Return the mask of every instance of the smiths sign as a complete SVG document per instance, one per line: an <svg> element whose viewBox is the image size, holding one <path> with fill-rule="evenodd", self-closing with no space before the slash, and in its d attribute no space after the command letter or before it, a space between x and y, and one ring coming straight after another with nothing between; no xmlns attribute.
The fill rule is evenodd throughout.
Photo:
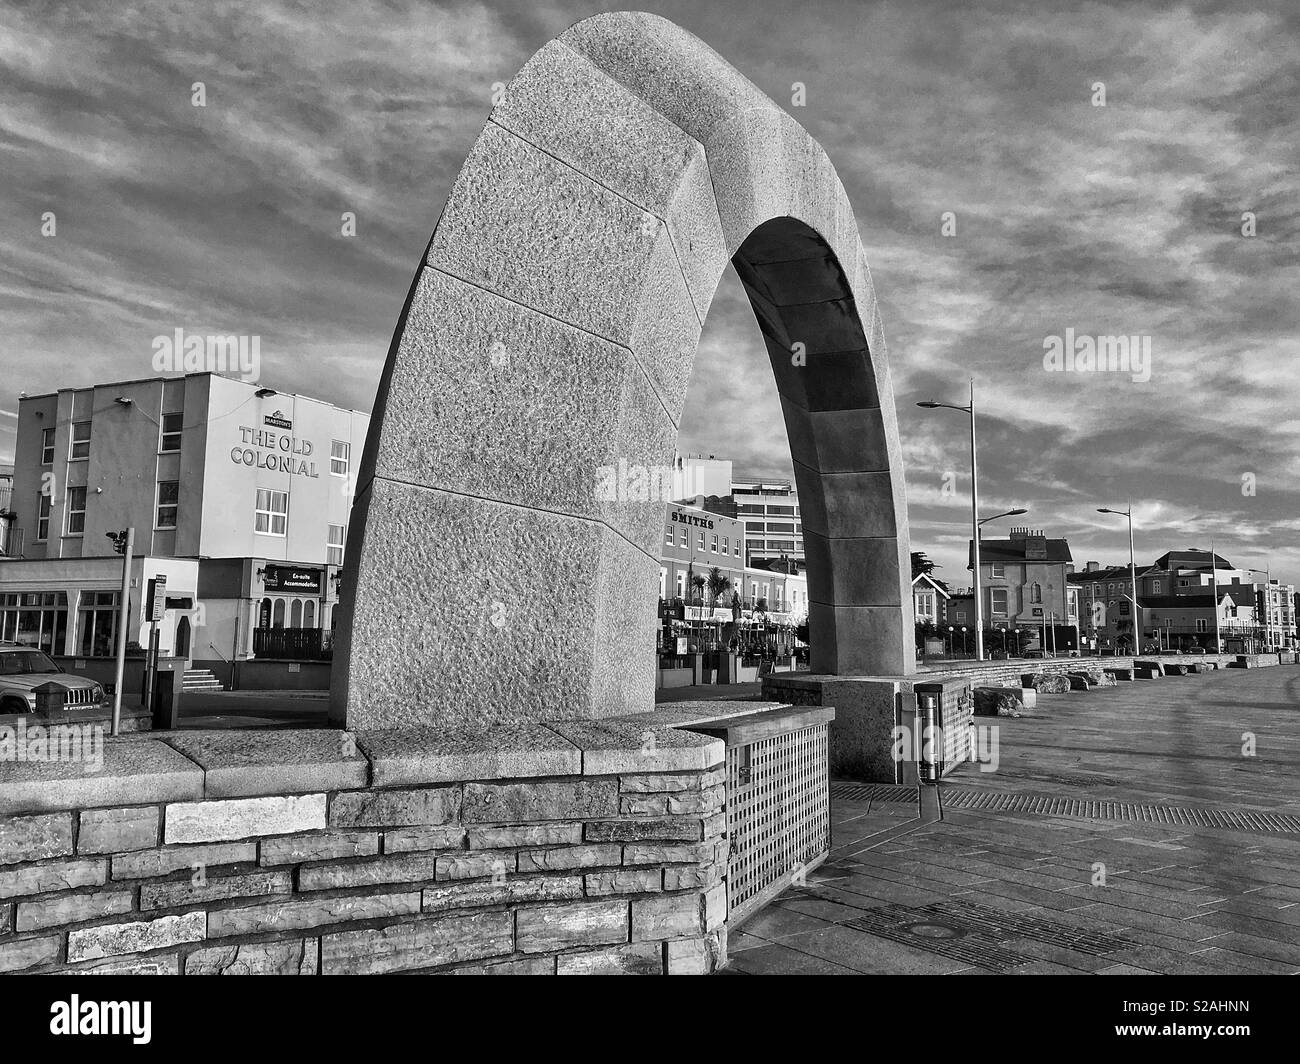
<svg viewBox="0 0 1300 1064"><path fill-rule="evenodd" d="M322 570L307 568L267 565L265 571L264 586L266 590L294 591L320 594Z"/></svg>
<svg viewBox="0 0 1300 1064"><path fill-rule="evenodd" d="M714 521L708 517L703 517L677 510L672 510L670 513L671 522L699 527L709 529L714 529Z"/></svg>

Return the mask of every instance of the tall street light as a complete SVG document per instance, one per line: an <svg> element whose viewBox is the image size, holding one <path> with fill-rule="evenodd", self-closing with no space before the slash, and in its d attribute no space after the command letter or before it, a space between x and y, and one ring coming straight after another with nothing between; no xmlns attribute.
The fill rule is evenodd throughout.
<svg viewBox="0 0 1300 1064"><path fill-rule="evenodd" d="M1271 582L1271 562L1268 562L1264 570L1249 568L1242 570L1253 574L1265 573L1266 581L1264 593L1265 617L1264 616L1265 637L1264 641L1266 652L1272 649L1271 634L1272 599Z"/></svg>
<svg viewBox="0 0 1300 1064"><path fill-rule="evenodd" d="M1140 653L1139 637L1141 633L1142 625L1137 595L1135 569L1133 527L1131 503L1129 509L1124 511L1107 508L1098 508L1096 512L1124 516L1128 521L1130 548L1130 563L1131 595L1134 611L1134 654Z"/></svg>
<svg viewBox="0 0 1300 1064"><path fill-rule="evenodd" d="M970 401L968 406L959 406L931 401L917 402L918 407L926 409L951 409L968 414L970 419L971 472L972 479L972 506L971 511L972 533L975 612L976 660L984 660L982 632L983 618L983 608L980 575L977 460L973 377L970 382Z"/></svg>

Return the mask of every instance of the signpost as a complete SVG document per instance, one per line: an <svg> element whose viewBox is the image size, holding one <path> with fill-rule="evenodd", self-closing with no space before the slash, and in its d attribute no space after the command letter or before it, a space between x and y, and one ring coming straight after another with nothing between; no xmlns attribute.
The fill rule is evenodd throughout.
<svg viewBox="0 0 1300 1064"><path fill-rule="evenodd" d="M107 533L108 537L114 540L114 550L124 556L119 606L115 674L114 698L110 734L114 736L119 734L122 697L123 692L125 652L129 622L130 577L134 540L134 527L115 533Z"/></svg>
<svg viewBox="0 0 1300 1064"><path fill-rule="evenodd" d="M152 713L153 698L159 650L159 632L158 623L162 620L166 607L166 592L167 578L165 574L161 574L148 581L148 596L146 606L146 615L151 624L147 661L144 705Z"/></svg>

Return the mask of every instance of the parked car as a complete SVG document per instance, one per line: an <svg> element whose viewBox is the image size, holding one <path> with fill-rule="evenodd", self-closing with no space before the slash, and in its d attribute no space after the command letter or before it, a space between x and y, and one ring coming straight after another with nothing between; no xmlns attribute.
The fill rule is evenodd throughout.
<svg viewBox="0 0 1300 1064"><path fill-rule="evenodd" d="M24 714L34 712L36 708L35 688L46 682L54 681L67 688L65 706L72 708L101 705L106 697L102 685L88 678L67 673L41 650L12 644L0 644L0 714Z"/></svg>

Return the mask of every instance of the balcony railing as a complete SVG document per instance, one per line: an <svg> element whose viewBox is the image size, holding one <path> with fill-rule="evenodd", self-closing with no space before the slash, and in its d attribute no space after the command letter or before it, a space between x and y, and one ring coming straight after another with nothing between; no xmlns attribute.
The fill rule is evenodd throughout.
<svg viewBox="0 0 1300 1064"><path fill-rule="evenodd" d="M254 632L253 647L255 657L310 661L323 660L332 660L332 632L316 628L255 628Z"/></svg>

